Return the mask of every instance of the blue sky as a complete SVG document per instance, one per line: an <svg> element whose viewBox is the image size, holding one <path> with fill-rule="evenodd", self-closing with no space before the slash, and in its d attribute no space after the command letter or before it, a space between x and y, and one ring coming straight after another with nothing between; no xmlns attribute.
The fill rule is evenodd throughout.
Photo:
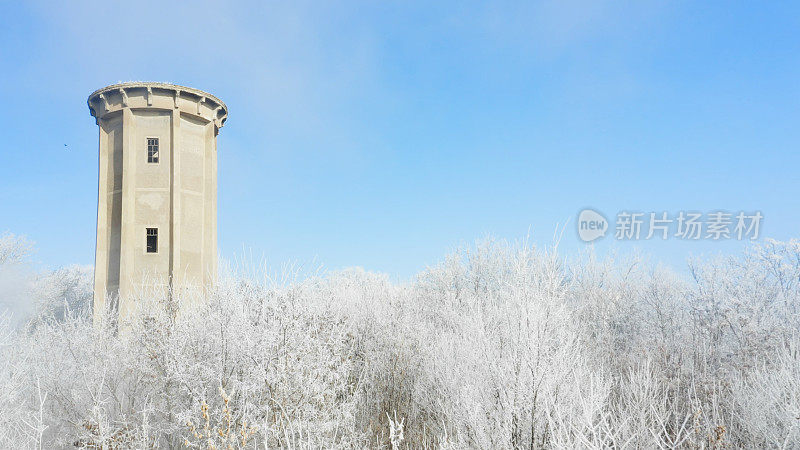
<svg viewBox="0 0 800 450"><path fill-rule="evenodd" d="M585 247L574 230L578 211L590 206L612 218L619 211L762 211L762 236L785 240L800 235L800 151L800 5L792 2L554 1L541 2L143 2L3 2L0 6L0 82L3 161L0 165L0 230L24 234L37 243L36 262L46 267L94 263L97 184L97 128L84 103L90 91L121 80L167 81L207 90L227 103L231 114L219 137L219 240L221 256L231 258L245 250L272 263L318 260L333 269L355 265L405 279L457 247L488 235L514 240L530 234L535 244L550 244L558 226L567 223L560 247L569 255ZM596 244L598 251L639 251L679 268L689 255L739 252L741 242L620 241L607 237Z"/></svg>

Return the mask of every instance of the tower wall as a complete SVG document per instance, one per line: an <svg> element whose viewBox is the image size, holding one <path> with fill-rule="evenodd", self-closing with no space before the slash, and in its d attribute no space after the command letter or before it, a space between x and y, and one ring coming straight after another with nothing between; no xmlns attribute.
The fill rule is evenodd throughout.
<svg viewBox="0 0 800 450"><path fill-rule="evenodd" d="M216 137L228 114L224 103L209 94L190 88L160 83L125 83L107 87L93 93L88 100L89 107L99 126L99 173L98 212L94 302L95 320L99 320L108 308L117 310L122 321L136 309L135 301L141 291L166 293L171 285L173 292L209 286L215 281L217 268L216 225ZM148 251L147 229L157 230L157 251ZM158 161L153 161L147 148L154 138L158 143Z"/></svg>

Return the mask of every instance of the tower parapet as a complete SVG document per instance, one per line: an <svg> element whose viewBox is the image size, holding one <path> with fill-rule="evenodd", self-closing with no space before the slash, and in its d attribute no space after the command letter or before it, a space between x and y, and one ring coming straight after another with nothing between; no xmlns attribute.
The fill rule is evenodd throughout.
<svg viewBox="0 0 800 450"><path fill-rule="evenodd" d="M127 82L110 85L97 90L88 97L87 103L91 115L96 118L98 125L101 118L119 111L126 107L141 108L177 109L183 113L214 121L218 131L223 126L227 118L228 112L227 106L214 95L194 88L159 82Z"/></svg>

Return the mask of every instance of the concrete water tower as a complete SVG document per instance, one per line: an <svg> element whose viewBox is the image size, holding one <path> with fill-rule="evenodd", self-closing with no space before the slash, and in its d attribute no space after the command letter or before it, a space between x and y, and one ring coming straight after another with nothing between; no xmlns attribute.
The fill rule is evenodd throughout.
<svg viewBox="0 0 800 450"><path fill-rule="evenodd" d="M208 286L215 281L217 270L217 134L226 121L228 111L226 105L213 95L193 88L154 82L129 82L109 86L96 91L88 97L88 106L99 127L99 181L94 292L94 321L98 321L107 307L115 307L122 321L134 310L135 293L145 285L162 291Z"/></svg>

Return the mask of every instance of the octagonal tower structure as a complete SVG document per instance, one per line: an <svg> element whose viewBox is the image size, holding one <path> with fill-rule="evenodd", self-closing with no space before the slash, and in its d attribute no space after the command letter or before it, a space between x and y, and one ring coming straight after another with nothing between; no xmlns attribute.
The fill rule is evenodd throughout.
<svg viewBox="0 0 800 450"><path fill-rule="evenodd" d="M94 320L99 322L108 308L117 309L120 321L126 320L135 308L136 294L149 287L165 293L193 287L200 288L214 284L217 271L217 135L227 119L228 110L225 104L215 96L193 88L158 82L128 82L108 86L92 93L86 102L99 127L99 181L94 291Z"/></svg>

